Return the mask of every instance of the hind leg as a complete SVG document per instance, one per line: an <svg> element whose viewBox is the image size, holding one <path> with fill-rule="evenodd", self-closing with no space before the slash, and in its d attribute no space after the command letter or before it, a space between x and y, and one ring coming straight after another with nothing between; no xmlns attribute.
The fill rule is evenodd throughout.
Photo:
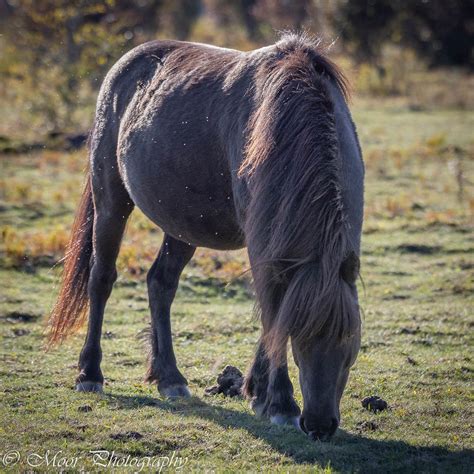
<svg viewBox="0 0 474 474"><path fill-rule="evenodd" d="M262 343L260 341L254 361L246 378L244 389L244 393L251 401L251 406L257 416L264 416L269 417L272 423L279 424L290 424L298 426L298 419L300 414L300 410L293 397L293 387L288 374L288 368L285 360L277 367L273 367L265 353Z"/></svg>
<svg viewBox="0 0 474 474"><path fill-rule="evenodd" d="M93 184L95 209L93 241L94 250L88 287L90 307L87 336L79 360L79 375L76 380L76 391L101 392L104 380L100 365L102 357L101 344L101 337L103 317L106 304L117 276L115 265L127 220L134 207L121 183L115 181L114 186L108 186L105 192L102 186ZM113 196L110 191L114 189Z"/></svg>
<svg viewBox="0 0 474 474"><path fill-rule="evenodd" d="M177 240L165 234L162 246L158 256L148 274L147 279L151 317L151 349L148 372L146 378L148 382L157 383L159 392L164 396L171 397L186 396L190 395L185 377L178 370L173 348L170 317L170 310L178 285L181 272L194 254L195 247Z"/></svg>

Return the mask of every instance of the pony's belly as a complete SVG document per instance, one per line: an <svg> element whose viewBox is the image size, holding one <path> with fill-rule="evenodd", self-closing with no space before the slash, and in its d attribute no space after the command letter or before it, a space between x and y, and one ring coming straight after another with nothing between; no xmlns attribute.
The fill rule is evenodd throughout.
<svg viewBox="0 0 474 474"><path fill-rule="evenodd" d="M138 203L138 207L156 224L165 232L179 240L186 242L197 247L205 247L223 250L237 249L244 246L243 235L240 228L237 224L233 210L229 209L221 203L216 202L216 207L208 206L206 200L200 200L198 196L191 196L190 200L177 195L174 202L159 202L152 205L148 203Z"/></svg>
<svg viewBox="0 0 474 474"><path fill-rule="evenodd" d="M122 168L122 172L129 194L137 207L166 233L180 240L197 247L206 247L225 250L236 249L244 246L243 234L236 215L230 181L224 177L224 172L212 173L201 168L192 166L193 160L188 161L187 166L172 166L163 159L155 160L152 167L128 160Z"/></svg>

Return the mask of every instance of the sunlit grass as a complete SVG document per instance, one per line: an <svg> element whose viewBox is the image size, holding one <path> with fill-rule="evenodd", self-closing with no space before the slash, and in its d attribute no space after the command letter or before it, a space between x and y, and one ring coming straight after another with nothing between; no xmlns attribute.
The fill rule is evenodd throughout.
<svg viewBox="0 0 474 474"><path fill-rule="evenodd" d="M159 399L155 388L143 383L146 350L138 335L150 323L144 278L160 246L162 234L139 210L130 219L118 262L119 278L106 311L103 347L103 367L107 382L105 396L77 394L72 390L83 334L73 338L57 351L43 353L45 321L54 301L60 268L50 269L62 256L84 178L87 152L65 153L44 151L28 155L2 156L0 271L2 290L0 302L1 364L0 453L17 448L23 455L21 469L27 470L24 457L29 452L59 451L81 454L81 468L92 469L89 450L103 448L127 455L170 455L174 451L187 458L193 470L307 471L326 472L471 472L474 461L472 432L473 412L470 391L473 369L471 354L474 300L472 223L474 214L472 112L461 111L415 112L389 102L357 102L354 113L365 154L367 174L362 270L365 288L359 288L364 316L362 348L341 405L342 427L329 444L313 443L292 429L275 427L253 417L245 401L203 397L203 392L227 363L245 369L250 362L259 333L259 323L253 319L250 279L245 251L227 252L199 249L184 273L173 310L174 340L179 363L196 397L189 401L170 402ZM390 409L376 416L362 408L361 398L376 394L387 400ZM296 366L289 367L300 402ZM142 434L139 440L122 440L127 431ZM90 413L78 410L88 404Z"/></svg>

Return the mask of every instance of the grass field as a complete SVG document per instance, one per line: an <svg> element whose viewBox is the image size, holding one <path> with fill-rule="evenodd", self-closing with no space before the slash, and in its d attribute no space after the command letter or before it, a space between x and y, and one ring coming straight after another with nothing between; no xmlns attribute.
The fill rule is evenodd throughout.
<svg viewBox="0 0 474 474"><path fill-rule="evenodd" d="M273 426L254 417L244 400L202 396L205 387L213 384L219 371L229 363L243 370L249 365L258 336L258 323L252 319L251 285L248 274L240 275L246 267L245 252L221 253L201 249L184 273L174 306L173 325L177 358L195 396L188 401L161 400L155 388L144 384L145 350L140 335L149 322L144 275L160 245L161 233L136 211L132 218L119 260L120 276L107 308L103 346L103 370L107 381L104 395L74 393L77 359L83 338L81 334L53 352L42 352L45 322L57 289L59 270L51 268L62 253L83 178L86 152L68 153L46 151L29 155L2 156L1 203L2 244L0 258L1 377L0 458L12 470L50 470L53 462L75 462L69 469L97 470L90 450L114 451L117 460L145 456L179 456L186 470L229 471L394 472L472 472L474 461L474 403L472 398L474 305L473 254L474 112L451 110L416 112L394 100L376 103L357 101L354 114L365 154L367 171L362 273L365 288L359 288L364 315L362 347L342 401L342 426L330 443L313 442L291 428ZM376 394L388 401L389 409L377 415L361 408L363 397ZM296 383L296 368L290 365L292 378ZM13 465L17 451L21 461ZM140 470L122 467L124 471Z"/></svg>

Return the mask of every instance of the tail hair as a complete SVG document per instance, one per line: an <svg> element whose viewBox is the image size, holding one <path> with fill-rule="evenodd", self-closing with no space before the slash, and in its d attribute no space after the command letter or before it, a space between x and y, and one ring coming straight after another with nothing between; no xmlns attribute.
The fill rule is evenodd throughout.
<svg viewBox="0 0 474 474"><path fill-rule="evenodd" d="M47 344L47 349L64 341L68 335L78 330L85 322L89 303L88 296L88 287L93 249L93 224L94 212L90 176L88 175L80 203L78 207L64 258L64 266L59 294L49 320L49 332Z"/></svg>

